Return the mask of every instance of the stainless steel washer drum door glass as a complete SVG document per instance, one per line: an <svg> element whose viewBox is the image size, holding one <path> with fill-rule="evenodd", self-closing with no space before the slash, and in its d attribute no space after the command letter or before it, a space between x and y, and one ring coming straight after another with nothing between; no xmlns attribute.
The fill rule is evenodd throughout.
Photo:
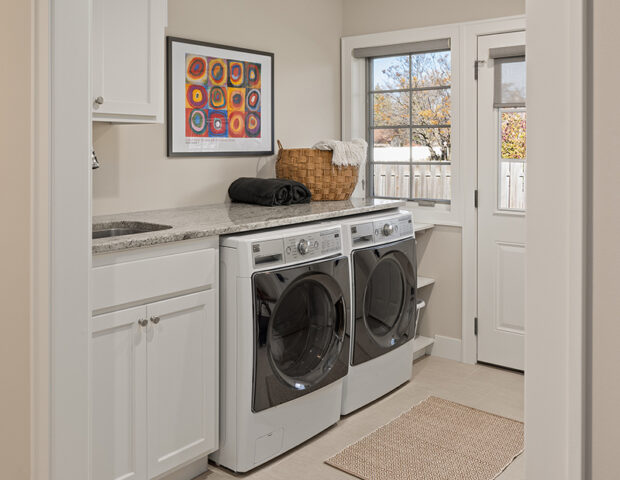
<svg viewBox="0 0 620 480"><path fill-rule="evenodd" d="M253 411L257 412L301 396L342 378L347 373L348 343L347 320L349 313L348 259L342 257L337 259L255 274L253 278L255 325L255 355L253 401Z"/></svg>
<svg viewBox="0 0 620 480"><path fill-rule="evenodd" d="M358 250L353 253L355 288L355 322L353 359L352 364L356 365L377 357L405 343L413 338L415 324L416 286L415 243L414 238L381 246Z"/></svg>

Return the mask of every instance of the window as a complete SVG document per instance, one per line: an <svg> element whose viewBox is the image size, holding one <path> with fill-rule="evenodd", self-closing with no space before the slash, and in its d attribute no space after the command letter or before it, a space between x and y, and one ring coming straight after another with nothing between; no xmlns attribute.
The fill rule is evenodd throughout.
<svg viewBox="0 0 620 480"><path fill-rule="evenodd" d="M451 53L448 40L440 41L444 48L421 51L415 48L417 44L411 44L412 49L407 53L366 57L367 73L367 135L369 146L369 195L378 198L402 198L424 205L439 203L451 204L452 191L451 152L451 119L452 111L451 82ZM430 42L419 42L423 45Z"/></svg>
<svg viewBox="0 0 620 480"><path fill-rule="evenodd" d="M494 106L497 110L498 140L498 209L508 211L525 211L526 207L526 78L525 46L490 49L489 56L494 59Z"/></svg>

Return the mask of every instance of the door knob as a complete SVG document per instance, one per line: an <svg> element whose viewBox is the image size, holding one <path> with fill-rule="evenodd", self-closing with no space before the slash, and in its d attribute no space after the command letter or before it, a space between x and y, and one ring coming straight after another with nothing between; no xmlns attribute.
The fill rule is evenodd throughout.
<svg viewBox="0 0 620 480"><path fill-rule="evenodd" d="M101 105L104 103L104 98L102 96L98 96L97 98L96 96L95 102L96 104Z"/></svg>
<svg viewBox="0 0 620 480"><path fill-rule="evenodd" d="M146 319L140 319L139 321L138 319L138 324L143 327L146 327L148 323L148 320Z"/></svg>
<svg viewBox="0 0 620 480"><path fill-rule="evenodd" d="M158 324L160 320L160 317L156 316L152 316L150 319L153 324Z"/></svg>

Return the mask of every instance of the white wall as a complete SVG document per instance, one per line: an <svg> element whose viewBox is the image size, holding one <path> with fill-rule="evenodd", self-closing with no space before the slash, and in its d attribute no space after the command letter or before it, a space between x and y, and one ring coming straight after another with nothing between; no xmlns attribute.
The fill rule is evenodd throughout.
<svg viewBox="0 0 620 480"><path fill-rule="evenodd" d="M340 40L343 19L341 1L327 0L280 0L209 2L202 0L170 0L167 34L192 39L271 52L275 53L275 137L281 139L285 147L306 147L323 138L340 138ZM228 185L239 176L274 175L273 158L166 158L165 125L123 125L102 124L94 126L93 141L102 167L93 174L93 215L221 202L225 201Z"/></svg>
<svg viewBox="0 0 620 480"><path fill-rule="evenodd" d="M611 0L593 0L593 107L592 206L593 210L592 267L593 282L592 309L592 391L591 396L592 448L592 480L605 480L618 477L618 446L620 442L620 417L617 412L620 401L620 371L618 367L620 356L620 296L618 292L620 265L620 216L617 209L620 204L620 163L617 156L620 151L620 137L617 132L620 119L620 101L617 92L620 81L620 59L617 54L617 46L620 42L617 20L620 13L620 4Z"/></svg>
<svg viewBox="0 0 620 480"><path fill-rule="evenodd" d="M422 312L420 319L420 335L431 337L438 335L460 339L462 337L461 306L462 240L461 229L456 227L442 226L437 226L433 229L425 231L417 234L418 274L426 277L430 277L436 280L435 284L419 291L420 298L426 302L427 306Z"/></svg>
<svg viewBox="0 0 620 480"><path fill-rule="evenodd" d="M5 65L5 72L0 78L0 143L2 147L2 158L0 162L0 217L3 223L3 231L0 237L0 262L2 266L0 278L0 303L2 307L2 344L0 354L0 478L26 480L30 474L30 220L30 182L32 154L31 119L31 26L32 14L31 3L20 0L5 0L2 5L2 14L0 18L0 57ZM10 66L10 75L6 74L6 64Z"/></svg>

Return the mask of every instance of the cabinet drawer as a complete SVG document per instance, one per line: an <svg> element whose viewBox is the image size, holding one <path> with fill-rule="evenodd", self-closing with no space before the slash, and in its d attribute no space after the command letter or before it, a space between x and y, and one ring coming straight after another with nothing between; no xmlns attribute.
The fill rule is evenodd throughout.
<svg viewBox="0 0 620 480"><path fill-rule="evenodd" d="M93 302L92 309L94 311L137 302L172 296L179 292L189 291L200 288L214 287L216 279L216 249L206 249L130 261L95 267L92 270L91 284L92 288L91 297Z"/></svg>

